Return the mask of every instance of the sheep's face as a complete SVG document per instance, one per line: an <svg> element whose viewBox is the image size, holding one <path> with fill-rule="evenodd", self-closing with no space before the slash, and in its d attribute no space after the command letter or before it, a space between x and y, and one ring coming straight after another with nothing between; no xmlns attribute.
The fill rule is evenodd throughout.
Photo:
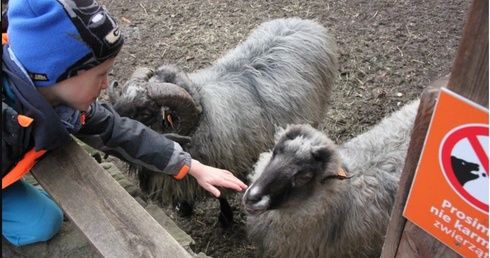
<svg viewBox="0 0 490 258"><path fill-rule="evenodd" d="M125 89L121 95L114 104L114 109L119 115L137 120L157 131L161 132L163 120L162 109L157 103L148 97L146 86L147 82L140 82L128 81L124 88Z"/></svg>
<svg viewBox="0 0 490 258"><path fill-rule="evenodd" d="M138 68L124 85L121 94L117 99L114 92L113 85L110 86L109 91L115 110L122 116L129 117L139 121L160 133L175 133L184 135L188 135L194 128L202 109L195 104L191 95L183 88L175 83L185 84L186 87L192 87L192 83L183 72L172 66L162 66L154 73L150 68Z"/></svg>
<svg viewBox="0 0 490 258"><path fill-rule="evenodd" d="M279 209L285 209L296 206L299 203L311 197L319 187L325 183L324 179L335 175L339 165L338 156L335 151L334 144L327 138L320 133L321 138L317 136L318 132L312 134L311 127L307 127L308 130L304 131L301 127L288 127L279 138L275 146L271 157L260 176L247 190L242 199L245 211L250 214L260 214L268 210Z"/></svg>

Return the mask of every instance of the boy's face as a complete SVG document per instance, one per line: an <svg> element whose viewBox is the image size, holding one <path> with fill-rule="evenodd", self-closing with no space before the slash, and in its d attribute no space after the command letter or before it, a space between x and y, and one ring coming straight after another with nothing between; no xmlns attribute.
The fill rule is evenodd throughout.
<svg viewBox="0 0 490 258"><path fill-rule="evenodd" d="M62 103L81 111L87 111L90 105L91 104L96 101L102 90L108 88L108 74L114 63L115 59L111 58L97 66L81 74L62 81L50 86L37 88L40 93L45 97L52 106L55 106Z"/></svg>

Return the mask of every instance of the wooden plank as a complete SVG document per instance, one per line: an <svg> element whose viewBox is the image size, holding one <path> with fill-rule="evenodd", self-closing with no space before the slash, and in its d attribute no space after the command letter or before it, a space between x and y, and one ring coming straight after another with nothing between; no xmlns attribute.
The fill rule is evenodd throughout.
<svg viewBox="0 0 490 258"><path fill-rule="evenodd" d="M397 252L395 257L401 257L399 258L408 257L413 258L417 257L444 258L457 258L461 256L441 242L436 239L422 229L411 222L407 220Z"/></svg>
<svg viewBox="0 0 490 258"><path fill-rule="evenodd" d="M149 214L86 152L74 141L68 144L50 152L43 157L32 170L32 173L43 188L49 193L68 216L104 257L192 257L170 234Z"/></svg>
<svg viewBox="0 0 490 258"><path fill-rule="evenodd" d="M390 221L381 257L460 257L458 254L403 217L402 214L423 146L439 88L444 86L437 83L425 91L422 96L418 114L415 122L414 131L409 148L406 162L400 182L400 186L395 200L395 204ZM474 0L471 5L463 35L447 85L448 89L481 105L488 108L489 93L488 66L488 10L489 6L487 0Z"/></svg>
<svg viewBox="0 0 490 258"><path fill-rule="evenodd" d="M400 182L390 220L382 252L381 257L388 258L395 257L397 252L405 225L408 221L402 215L418 163L420 155L422 151L429 125L440 88L446 86L449 79L449 75L439 79L426 88L421 97L418 112L415 121L412 135L407 152L405 163L400 180ZM416 255L411 257L417 257Z"/></svg>

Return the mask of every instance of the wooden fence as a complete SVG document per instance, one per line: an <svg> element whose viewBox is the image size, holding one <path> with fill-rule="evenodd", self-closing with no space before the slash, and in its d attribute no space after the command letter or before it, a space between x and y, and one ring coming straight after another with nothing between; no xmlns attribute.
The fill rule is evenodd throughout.
<svg viewBox="0 0 490 258"><path fill-rule="evenodd" d="M125 258L158 257L192 257L139 203L80 146L74 141L45 155L36 165L31 172L39 183L52 197L70 219L84 234L103 257Z"/></svg>
<svg viewBox="0 0 490 258"><path fill-rule="evenodd" d="M397 194L382 253L381 258L402 257L442 257L446 258L455 257L460 257L457 253L406 219L402 215L422 150L440 87L446 87L454 92L487 108L489 99L488 60L488 11L489 5L488 0L474 0L471 5L458 51L450 75L435 82L425 90L421 98L421 102L415 122L414 130L409 147L405 165L400 182L400 186Z"/></svg>

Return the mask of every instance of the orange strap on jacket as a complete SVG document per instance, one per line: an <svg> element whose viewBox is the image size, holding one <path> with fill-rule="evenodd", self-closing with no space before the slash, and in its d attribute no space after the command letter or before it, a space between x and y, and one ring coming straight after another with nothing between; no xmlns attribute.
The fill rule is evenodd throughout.
<svg viewBox="0 0 490 258"><path fill-rule="evenodd" d="M46 150L35 151L35 149L33 148L25 154L23 158L17 163L17 165L2 178L2 189L7 187L13 183L19 180L26 174L30 171L37 161L39 157L45 154ZM23 127L27 127L33 122L32 118L22 115L18 115L17 119L19 124Z"/></svg>
<svg viewBox="0 0 490 258"><path fill-rule="evenodd" d="M35 149L32 149L24 155L23 159L18 162L17 165L2 178L2 189L4 189L13 183L19 180L26 174L30 171L37 161L37 159L43 155L46 151L47 150L35 151Z"/></svg>
<svg viewBox="0 0 490 258"><path fill-rule="evenodd" d="M2 45L3 45L7 43L8 43L8 38L7 33L2 33Z"/></svg>
<svg viewBox="0 0 490 258"><path fill-rule="evenodd" d="M179 172L175 175L173 177L178 180L182 179L188 172L190 170L190 166L189 168L188 166L184 165Z"/></svg>

